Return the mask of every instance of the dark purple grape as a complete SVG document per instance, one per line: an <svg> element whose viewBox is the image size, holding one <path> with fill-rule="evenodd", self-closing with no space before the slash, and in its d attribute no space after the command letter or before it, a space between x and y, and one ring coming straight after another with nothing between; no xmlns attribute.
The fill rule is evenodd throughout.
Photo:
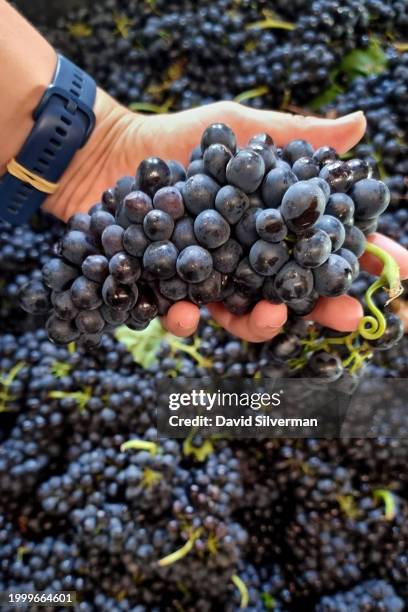
<svg viewBox="0 0 408 612"><path fill-rule="evenodd" d="M249 200L247 195L241 190L231 185L226 185L219 190L215 199L215 208L226 220L230 225L234 225L241 219L243 214L249 207Z"/></svg>
<svg viewBox="0 0 408 612"><path fill-rule="evenodd" d="M353 181L353 174L347 163L340 160L338 160L324 165L320 172L319 176L325 180L329 185L332 192L347 192Z"/></svg>
<svg viewBox="0 0 408 612"><path fill-rule="evenodd" d="M131 284L137 281L141 274L141 268L138 260L125 252L118 252L109 260L109 272L114 279L119 282L125 284Z"/></svg>
<svg viewBox="0 0 408 612"><path fill-rule="evenodd" d="M339 192L331 194L329 199L326 205L325 214L334 216L341 221L345 225L349 225L353 224L355 207L353 201L347 194Z"/></svg>
<svg viewBox="0 0 408 612"><path fill-rule="evenodd" d="M347 260L337 254L331 254L326 262L319 267L313 270L315 288L319 295L330 297L335 297L346 293L350 287L353 280L353 272L351 267Z"/></svg>
<svg viewBox="0 0 408 612"><path fill-rule="evenodd" d="M309 182L316 185L321 189L324 194L326 203L328 202L331 192L330 185L323 178L319 177L314 177L310 179L309 178Z"/></svg>
<svg viewBox="0 0 408 612"><path fill-rule="evenodd" d="M127 253L135 257L143 257L144 252L147 247L150 243L144 232L142 225L132 224L125 231L123 235L123 246Z"/></svg>
<svg viewBox="0 0 408 612"><path fill-rule="evenodd" d="M188 291L188 284L180 278L178 276L174 276L173 278L165 280L161 280L159 283L159 289L161 294L166 298L174 302L182 300L187 297Z"/></svg>
<svg viewBox="0 0 408 612"><path fill-rule="evenodd" d="M105 229L101 237L102 246L107 257L112 257L116 253L123 250L123 241L124 229L118 225L111 225Z"/></svg>
<svg viewBox="0 0 408 612"><path fill-rule="evenodd" d="M138 292L136 284L132 286L119 284L112 276L108 276L105 281L102 287L102 293L103 301L110 309L128 311L135 306L138 296Z"/></svg>
<svg viewBox="0 0 408 612"><path fill-rule="evenodd" d="M267 147L274 147L274 143L273 139L269 134L265 133L259 133L253 136L252 136L248 142L248 146L250 146L254 144L260 144Z"/></svg>
<svg viewBox="0 0 408 612"><path fill-rule="evenodd" d="M125 215L132 224L139 224L143 223L145 215L153 209L152 199L147 194L142 191L131 191L125 198L123 202L123 210Z"/></svg>
<svg viewBox="0 0 408 612"><path fill-rule="evenodd" d="M170 170L171 175L170 180L170 184L173 185L180 181L185 181L186 177L186 172L184 167L179 161L175 160L169 160L166 162Z"/></svg>
<svg viewBox="0 0 408 612"><path fill-rule="evenodd" d="M286 161L292 165L301 157L312 157L314 153L314 150L312 145L306 141L301 139L291 140L283 149L282 152L282 158Z"/></svg>
<svg viewBox="0 0 408 612"><path fill-rule="evenodd" d="M327 214L325 214L314 224L314 228L323 230L329 237L331 241L332 245L332 252L336 252L343 245L345 238L345 229L342 223L335 217Z"/></svg>
<svg viewBox="0 0 408 612"><path fill-rule="evenodd" d="M319 298L318 292L312 291L312 293L304 298L300 300L294 300L287 303L287 305L291 312L299 316L305 316L312 312L316 305Z"/></svg>
<svg viewBox="0 0 408 612"><path fill-rule="evenodd" d="M350 264L352 271L352 276L353 282L358 276L360 271L360 267L358 259L354 253L349 250L345 248L340 248L337 254L342 257Z"/></svg>
<svg viewBox="0 0 408 612"><path fill-rule="evenodd" d="M400 341L404 334L404 326L402 321L396 314L389 312L385 312L386 325L386 329L383 335L379 339L375 340L369 341L369 344L377 350L387 350L393 347Z"/></svg>
<svg viewBox="0 0 408 612"><path fill-rule="evenodd" d="M332 244L331 240L327 233L321 229L313 227L300 236L295 245L293 251L294 258L299 265L305 268L315 268L323 264L328 258L331 252Z"/></svg>
<svg viewBox="0 0 408 612"><path fill-rule="evenodd" d="M273 304L281 304L282 300L276 292L274 284L274 278L266 278L262 287L263 298L269 302Z"/></svg>
<svg viewBox="0 0 408 612"><path fill-rule="evenodd" d="M212 251L213 268L224 274L231 274L236 268L243 254L243 250L240 244L235 239L229 239L225 244Z"/></svg>
<svg viewBox="0 0 408 612"><path fill-rule="evenodd" d="M171 239L178 251L182 251L186 247L191 245L198 244L194 233L194 222L192 218L188 217L184 217L176 222L173 233Z"/></svg>
<svg viewBox="0 0 408 612"><path fill-rule="evenodd" d="M116 210L122 207L121 206L125 197L131 192L135 189L135 181L134 177L130 176L124 176L118 180L114 188L114 194L116 205Z"/></svg>
<svg viewBox="0 0 408 612"><path fill-rule="evenodd" d="M202 212L197 216L194 222L194 231L196 238L200 244L209 249L215 249L226 243L230 236L230 226L224 218L218 211L210 209Z"/></svg>
<svg viewBox="0 0 408 612"><path fill-rule="evenodd" d="M177 271L182 280L188 283L198 283L208 278L213 268L212 259L210 253L202 247L197 245L193 245L187 247L181 251L177 259Z"/></svg>
<svg viewBox="0 0 408 612"><path fill-rule="evenodd" d="M76 325L78 330L82 333L89 334L97 334L101 332L105 326L105 321L99 310L84 310L80 311L75 320Z"/></svg>
<svg viewBox="0 0 408 612"><path fill-rule="evenodd" d="M183 197L185 206L190 213L196 216L203 211L214 207L215 196L219 189L219 185L210 177L204 174L197 174L187 179L183 189Z"/></svg>
<svg viewBox="0 0 408 612"><path fill-rule="evenodd" d="M46 325L46 330L51 341L55 342L57 344L67 344L78 339L80 333L77 329L75 325L72 321L67 321L60 319L55 315L51 315L48 319Z"/></svg>
<svg viewBox="0 0 408 612"><path fill-rule="evenodd" d="M186 175L186 180L195 175L200 174L205 174L204 162L201 158L193 161L188 165Z"/></svg>
<svg viewBox="0 0 408 612"><path fill-rule="evenodd" d="M109 273L109 264L108 260L105 256L101 255L89 255L82 264L82 272L84 276L91 280L102 284Z"/></svg>
<svg viewBox="0 0 408 612"><path fill-rule="evenodd" d="M352 172L353 182L355 183L361 180L371 178L373 173L372 167L370 165L366 160L358 159L351 159L346 162L348 166Z"/></svg>
<svg viewBox="0 0 408 612"><path fill-rule="evenodd" d="M100 309L101 314L108 325L115 327L124 323L128 317L128 310L116 310L110 307L105 304L104 303Z"/></svg>
<svg viewBox="0 0 408 612"><path fill-rule="evenodd" d="M136 172L136 181L135 179L136 188L146 193L152 197L160 188L170 184L171 176L170 168L168 166L165 161L157 157L150 157L143 160L140 164Z"/></svg>
<svg viewBox="0 0 408 612"><path fill-rule="evenodd" d="M155 302L153 294L149 295L151 294L144 292L140 294L136 304L130 313L133 320L140 323L148 323L157 316L158 312L157 306ZM166 282L165 280L160 282Z"/></svg>
<svg viewBox="0 0 408 612"><path fill-rule="evenodd" d="M278 159L275 151L273 147L270 147L266 145L262 145L261 143L253 143L248 145L247 149L248 148L254 151L261 156L264 162L265 168L264 172L267 173L276 166Z"/></svg>
<svg viewBox="0 0 408 612"><path fill-rule="evenodd" d="M72 266L57 258L52 258L43 266L42 273L43 281L45 285L53 290L61 291L68 287L75 278L79 276L79 271Z"/></svg>
<svg viewBox="0 0 408 612"><path fill-rule="evenodd" d="M256 229L260 238L269 242L281 242L287 235L287 228L283 220L281 213L276 208L269 208L261 211L256 218Z"/></svg>
<svg viewBox="0 0 408 612"><path fill-rule="evenodd" d="M240 316L244 315L251 311L254 305L254 298L248 295L245 295L238 291L235 291L232 293L223 300L223 304L228 311L235 315Z"/></svg>
<svg viewBox="0 0 408 612"><path fill-rule="evenodd" d="M252 247L249 254L249 260L252 267L256 272L262 276L271 276L277 273L280 268L284 265L289 258L289 254L285 243L270 243L263 240L258 240Z"/></svg>
<svg viewBox="0 0 408 612"><path fill-rule="evenodd" d="M90 280L84 276L80 276L72 283L70 291L71 291L71 297L74 304L79 310L90 310L98 308L102 305L101 290L101 286L100 284Z"/></svg>
<svg viewBox="0 0 408 612"><path fill-rule="evenodd" d="M158 316L163 316L167 314L170 307L172 306L173 302L162 296L160 292L157 284L150 285L150 288L153 293L154 297L154 301L157 308Z"/></svg>
<svg viewBox="0 0 408 612"><path fill-rule="evenodd" d="M89 232L91 217L88 213L76 213L70 217L67 223L67 231L74 230L80 231L86 233Z"/></svg>
<svg viewBox="0 0 408 612"><path fill-rule="evenodd" d="M292 171L296 176L300 180L307 180L311 178L319 176L320 169L319 164L310 157L301 157L294 163L292 167Z"/></svg>
<svg viewBox="0 0 408 612"><path fill-rule="evenodd" d="M236 238L243 247L250 248L258 239L258 234L256 230L256 220L257 216L261 211L263 209L256 207L252 206L246 211L244 213L242 217L235 227L235 234Z"/></svg>
<svg viewBox="0 0 408 612"><path fill-rule="evenodd" d="M381 181L374 179L363 179L354 184L350 193L355 205L355 218L359 220L367 220L375 218L385 211L389 204L390 200L390 191L386 184Z"/></svg>
<svg viewBox="0 0 408 612"><path fill-rule="evenodd" d="M261 184L265 173L265 164L263 158L252 149L241 149L229 162L226 171L226 176L228 183L233 185L239 188L248 194L256 191Z"/></svg>
<svg viewBox="0 0 408 612"><path fill-rule="evenodd" d="M217 271L213 270L207 279L198 283L190 284L188 288L188 294L190 301L200 306L206 304L216 301L219 299L221 291L221 274Z"/></svg>
<svg viewBox="0 0 408 612"><path fill-rule="evenodd" d="M70 263L80 266L85 258L89 255L97 253L97 251L87 235L81 231L75 230L71 230L64 235L61 241L60 253L63 258Z"/></svg>
<svg viewBox="0 0 408 612"><path fill-rule="evenodd" d="M296 233L301 233L313 225L320 217L323 213L326 204L324 195L322 191L317 185L307 181L300 181L289 187L283 197L280 210L288 228Z"/></svg>
<svg viewBox="0 0 408 612"><path fill-rule="evenodd" d="M67 320L71 320L75 318L79 311L77 307L73 303L70 290L66 290L61 292L52 292L51 299L55 314L60 319Z"/></svg>
<svg viewBox="0 0 408 612"><path fill-rule="evenodd" d="M297 182L297 177L291 170L279 167L277 167L268 172L262 186L262 197L265 203L268 208L276 208L280 206L283 196L290 186Z"/></svg>
<svg viewBox="0 0 408 612"><path fill-rule="evenodd" d="M101 345L102 338L102 334L81 334L78 340L78 344L86 350L94 349Z"/></svg>
<svg viewBox="0 0 408 612"><path fill-rule="evenodd" d="M362 231L358 228L354 226L345 226L345 239L342 247L347 249L354 253L359 259L365 250L366 239Z"/></svg>
<svg viewBox="0 0 408 612"><path fill-rule="evenodd" d="M379 222L379 220L377 216L376 218L367 220L362 220L356 219L355 222L355 226L358 228L367 236L373 233L377 230Z"/></svg>
<svg viewBox="0 0 408 612"><path fill-rule="evenodd" d="M323 146L315 150L312 156L313 160L319 164L324 165L328 163L331 163L337 160L337 154L334 148L327 146Z"/></svg>
<svg viewBox="0 0 408 612"><path fill-rule="evenodd" d="M38 280L32 280L24 285L19 292L19 304L24 311L36 315L40 315L47 314L51 308L50 293L49 288L44 285L44 283Z"/></svg>
<svg viewBox="0 0 408 612"><path fill-rule="evenodd" d="M313 274L311 270L303 268L298 264L296 262L290 261L283 266L278 272L275 279L275 290L278 296L285 302L290 302L294 300L301 300L310 295L313 289Z"/></svg>
<svg viewBox="0 0 408 612"><path fill-rule="evenodd" d="M253 295L258 293L262 286L264 281L264 277L256 273L250 263L248 257L241 260L235 271L233 279L236 286L241 293Z"/></svg>
<svg viewBox="0 0 408 612"><path fill-rule="evenodd" d="M220 184L225 184L226 180L226 168L228 163L232 157L231 151L224 145L219 143L215 143L206 148L204 152L203 159L205 173L210 175Z"/></svg>
<svg viewBox="0 0 408 612"><path fill-rule="evenodd" d="M155 278L160 279L168 279L175 275L176 271L176 263L178 255L178 251L172 242L167 240L151 243L145 250L143 257L143 266L147 272Z"/></svg>
<svg viewBox="0 0 408 612"><path fill-rule="evenodd" d="M161 241L170 239L174 229L174 221L171 216L162 210L151 210L145 217L143 223L143 229L147 237L153 241Z"/></svg>
<svg viewBox="0 0 408 612"><path fill-rule="evenodd" d="M105 228L115 224L115 219L113 215L106 211L102 210L91 215L90 225L89 230L95 240L100 240L102 234Z"/></svg>
<svg viewBox="0 0 408 612"><path fill-rule="evenodd" d="M325 351L320 351L313 354L309 359L307 365L307 370L310 376L322 379L327 382L333 382L339 379L343 373L344 369L342 362L339 356L333 353L329 353Z"/></svg>
<svg viewBox="0 0 408 612"><path fill-rule="evenodd" d="M117 208L115 215L115 220L116 224L125 229L130 226L132 222L130 220L127 215L125 210L123 204Z"/></svg>
<svg viewBox="0 0 408 612"><path fill-rule="evenodd" d="M190 162L197 160L202 158L202 152L201 145L196 145L192 151L190 157Z"/></svg>
<svg viewBox="0 0 408 612"><path fill-rule="evenodd" d="M117 206L114 189L112 188L108 188L103 192L101 200L102 201L103 209L104 210L112 214L113 215L115 215Z"/></svg>
<svg viewBox="0 0 408 612"><path fill-rule="evenodd" d="M237 146L235 134L228 126L222 123L214 123L205 129L202 135L201 142L201 151L203 154L209 146L213 144L223 144L234 154ZM198 155L198 150L196 154Z"/></svg>
<svg viewBox="0 0 408 612"><path fill-rule="evenodd" d="M184 208L183 198L179 190L172 186L164 187L157 191L153 199L153 207L163 211L172 217L173 220L175 221L183 217L185 211Z"/></svg>

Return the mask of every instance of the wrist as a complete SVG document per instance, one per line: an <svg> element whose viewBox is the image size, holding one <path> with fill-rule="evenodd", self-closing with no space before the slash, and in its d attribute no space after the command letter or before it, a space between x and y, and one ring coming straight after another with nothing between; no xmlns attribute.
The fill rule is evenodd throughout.
<svg viewBox="0 0 408 612"><path fill-rule="evenodd" d="M120 142L124 135L134 122L135 115L119 104L98 87L95 101L94 110L96 120L95 127L86 144L78 151L60 179L58 190L46 199L43 209L66 221L75 212L86 212L95 201L93 194L98 192L98 197L109 184L114 183L117 178L114 170L110 171L109 161L114 152L116 163L118 156L125 154L121 151ZM112 172L112 177L110 180L110 172Z"/></svg>

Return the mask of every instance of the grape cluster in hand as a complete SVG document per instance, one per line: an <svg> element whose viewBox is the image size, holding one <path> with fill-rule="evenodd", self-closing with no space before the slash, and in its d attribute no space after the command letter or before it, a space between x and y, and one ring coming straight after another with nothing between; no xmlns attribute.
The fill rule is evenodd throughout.
<svg viewBox="0 0 408 612"><path fill-rule="evenodd" d="M75 214L68 222L67 230L58 247L58 255L43 267L43 283L35 280L22 290L21 302L24 309L39 314L51 311L47 324L48 336L58 344L80 339L87 344L98 344L103 332L123 323L136 330L144 329L155 316L165 314L173 303L186 299L198 305L219 301L235 315L245 314L260 300L265 299L274 304L285 303L297 316L311 313L320 295L332 297L346 293L359 273L358 259L365 249L365 234L376 230L378 217L389 204L389 190L383 182L372 178L370 164L358 159L342 161L331 147L315 149L306 141L295 139L279 150L267 134L254 135L245 148L238 148L235 134L225 124L213 124L204 131L200 145L194 149L187 171L179 162L150 157L141 162L134 177L124 177L102 195L101 201L86 214Z"/></svg>

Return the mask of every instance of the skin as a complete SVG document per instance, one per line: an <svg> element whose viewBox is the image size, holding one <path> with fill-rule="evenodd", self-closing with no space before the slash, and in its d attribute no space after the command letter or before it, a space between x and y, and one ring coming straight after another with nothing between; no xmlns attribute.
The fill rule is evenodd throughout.
<svg viewBox="0 0 408 612"><path fill-rule="evenodd" d="M99 88L94 109L97 121L95 129L87 143L76 155L62 177L58 191L46 199L45 208L64 221L77 211L85 212L98 200L103 190L115 183L119 176L133 174L141 160L151 155L187 163L191 149L199 142L205 126L215 122L227 123L234 131L241 146L253 135L260 132L268 132L279 147L296 138L306 139L315 147L330 145L342 154L355 145L365 133L366 122L362 112L357 112L335 120L291 115L274 111L256 110L230 102L221 102L174 114L147 116L134 113L119 104ZM6 163L18 153L33 124L31 115L53 75L56 63L56 53L40 34L4 0L0 0L0 56L7 59L0 68L0 131L2 138L0 153L0 174L4 173ZM249 341L257 342L266 341L277 334L288 317L285 305L273 305L261 300L250 313L239 317L230 314L221 304L211 304L209 309L213 317L232 334ZM360 303L348 295L335 298L321 298L313 311L307 318L339 331L354 331L363 313ZM200 318L200 308L188 302L179 302L171 307L163 323L169 331L179 336L189 336L195 332ZM408 254L405 249L390 239L374 233L369 239L392 254L400 267L401 278L408 278ZM375 274L381 273L381 266L372 256L364 255L360 261L363 268Z"/></svg>

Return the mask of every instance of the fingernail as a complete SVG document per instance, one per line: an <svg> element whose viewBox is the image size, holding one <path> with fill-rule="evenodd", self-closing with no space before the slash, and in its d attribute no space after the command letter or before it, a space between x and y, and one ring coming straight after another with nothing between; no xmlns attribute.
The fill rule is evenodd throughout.
<svg viewBox="0 0 408 612"><path fill-rule="evenodd" d="M337 119L337 121L350 122L356 120L356 119L364 116L364 115L363 111L359 110L342 116Z"/></svg>
<svg viewBox="0 0 408 612"><path fill-rule="evenodd" d="M183 330L191 330L193 326L190 324L183 322L178 322L178 327Z"/></svg>

